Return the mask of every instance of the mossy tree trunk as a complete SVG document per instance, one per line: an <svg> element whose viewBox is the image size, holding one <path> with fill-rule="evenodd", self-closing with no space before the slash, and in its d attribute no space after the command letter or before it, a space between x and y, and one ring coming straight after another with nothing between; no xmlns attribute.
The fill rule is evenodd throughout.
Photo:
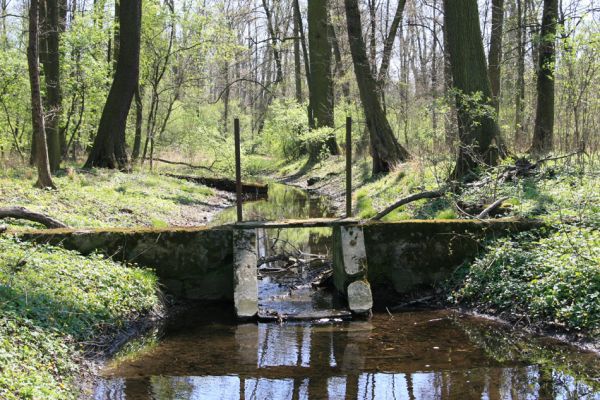
<svg viewBox="0 0 600 400"><path fill-rule="evenodd" d="M37 166L38 174L37 187L46 188L46 187L55 188L52 180L48 155L48 149L46 143L46 137L40 85L39 54L39 0L31 0L29 11L29 41L27 51L28 68L31 91L31 101L32 123L33 132L37 143L36 148L35 161Z"/></svg>
<svg viewBox="0 0 600 400"><path fill-rule="evenodd" d="M459 135L459 149L457 161L452 175L453 179L461 179L473 173L479 165L492 165L497 162L498 152L493 144L500 132L495 118L495 114L491 109L491 90L488 75L480 27L477 0L444 0L446 41L451 65L453 87L456 91L456 99Z"/></svg>
<svg viewBox="0 0 600 400"><path fill-rule="evenodd" d="M313 122L315 128L326 127L334 127L334 100L332 66L332 47L329 34L328 0L308 0L308 44L310 56L310 69L311 77L309 83L310 102ZM317 157L324 144L331 154L339 154L339 150L333 133L324 143L312 143L308 152L313 159Z"/></svg>
<svg viewBox="0 0 600 400"><path fill-rule="evenodd" d="M142 11L141 0L131 0L120 4L119 10L120 14L120 39L119 54L113 81L102 114L97 134L91 151L85 166L86 168L99 167L126 170L130 168L125 140L125 133L127 118L136 87L138 83L139 69L141 17Z"/></svg>
<svg viewBox="0 0 600 400"><path fill-rule="evenodd" d="M554 84L555 58L556 60L555 46L558 12L558 0L544 0L542 24L538 50L539 55L538 58L539 68L537 78L537 102L535 123L532 144L529 152L535 155L543 155L552 150L553 142L554 114L554 99L555 95Z"/></svg>
<svg viewBox="0 0 600 400"><path fill-rule="evenodd" d="M354 68L367 128L369 132L371 153L373 161L372 170L373 174L387 173L397 164L408 159L410 155L397 141L381 105L377 84L371 72L371 64L367 58L366 47L362 34L361 26L361 18L357 0L344 0L347 22L347 26L351 52Z"/></svg>

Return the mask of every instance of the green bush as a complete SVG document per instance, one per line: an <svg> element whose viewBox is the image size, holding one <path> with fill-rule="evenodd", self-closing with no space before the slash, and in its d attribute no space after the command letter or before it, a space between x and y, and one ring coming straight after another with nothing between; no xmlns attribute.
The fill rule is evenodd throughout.
<svg viewBox="0 0 600 400"><path fill-rule="evenodd" d="M466 272L462 285L452 296L453 300L487 312L511 314L517 318L525 317L533 323L547 323L566 327L567 329L584 330L596 336L600 333L600 233L597 229L562 226L559 231L542 238L537 237L532 233L522 233L513 238L496 240L488 245L486 254L475 261Z"/></svg>

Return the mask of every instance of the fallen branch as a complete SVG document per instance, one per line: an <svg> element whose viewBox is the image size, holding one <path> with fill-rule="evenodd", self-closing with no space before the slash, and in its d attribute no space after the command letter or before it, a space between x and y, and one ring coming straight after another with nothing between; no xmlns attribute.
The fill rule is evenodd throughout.
<svg viewBox="0 0 600 400"><path fill-rule="evenodd" d="M23 207L2 207L0 210L0 219L8 218L29 220L35 222L42 224L48 228L65 228L68 226L63 223L44 214L39 213L31 211Z"/></svg>
<svg viewBox="0 0 600 400"><path fill-rule="evenodd" d="M177 161L173 161L160 158L157 158L153 157L152 160L155 161L167 164L174 165L180 165L188 167L194 169L201 169L213 172L212 168L214 164L214 162L208 167L200 165L194 165L189 163ZM150 160L150 158L146 156L145 160Z"/></svg>
<svg viewBox="0 0 600 400"><path fill-rule="evenodd" d="M257 267L260 267L261 265L279 261L289 262L291 257L285 254L279 254L272 256L259 258L257 262Z"/></svg>
<svg viewBox="0 0 600 400"><path fill-rule="evenodd" d="M505 201L509 198L507 197L502 197L494 202L486 208L475 218L480 219L486 218L492 211L493 211L497 208Z"/></svg>
<svg viewBox="0 0 600 400"><path fill-rule="evenodd" d="M372 220L379 220L399 207L412 202L423 199L430 199L442 197L447 191L447 189L441 189L436 191L427 191L414 194L401 199L391 205L373 217Z"/></svg>

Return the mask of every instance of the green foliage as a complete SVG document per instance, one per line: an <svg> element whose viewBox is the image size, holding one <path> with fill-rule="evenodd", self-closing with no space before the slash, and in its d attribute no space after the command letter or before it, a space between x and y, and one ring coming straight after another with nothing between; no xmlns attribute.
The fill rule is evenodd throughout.
<svg viewBox="0 0 600 400"><path fill-rule="evenodd" d="M452 300L458 303L469 305L486 312L501 313L517 318L525 315L533 323L550 323L576 330L584 330L596 336L600 335L600 233L597 229L562 226L559 231L540 238L532 233L522 233L513 238L496 240L487 245L485 255L475 260L467 270L463 285L453 294Z"/></svg>
<svg viewBox="0 0 600 400"><path fill-rule="evenodd" d="M77 397L75 378L78 372L77 360L85 349L84 343L96 342L99 335L109 337L132 320L159 306L156 277L150 272L136 268L123 266L97 255L86 257L57 247L21 243L12 238L2 237L0 241L0 397L4 399L68 399Z"/></svg>
<svg viewBox="0 0 600 400"><path fill-rule="evenodd" d="M289 161L297 159L306 152L306 141L311 139L314 136L309 131L307 117L306 105L298 103L294 101L277 101L272 104L265 122L261 139L261 148L266 153Z"/></svg>

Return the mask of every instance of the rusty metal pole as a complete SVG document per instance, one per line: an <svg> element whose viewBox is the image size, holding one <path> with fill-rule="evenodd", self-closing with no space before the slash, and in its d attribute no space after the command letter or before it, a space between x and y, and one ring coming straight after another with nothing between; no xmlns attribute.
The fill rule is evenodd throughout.
<svg viewBox="0 0 600 400"><path fill-rule="evenodd" d="M352 215L352 147L351 138L352 122L352 118L348 116L346 119L346 217L351 219Z"/></svg>
<svg viewBox="0 0 600 400"><path fill-rule="evenodd" d="M241 170L241 153L240 130L239 120L237 117L234 121L234 131L235 153L235 162L236 184L236 196L237 218L237 222L242 222L243 218L242 213L242 193Z"/></svg>

